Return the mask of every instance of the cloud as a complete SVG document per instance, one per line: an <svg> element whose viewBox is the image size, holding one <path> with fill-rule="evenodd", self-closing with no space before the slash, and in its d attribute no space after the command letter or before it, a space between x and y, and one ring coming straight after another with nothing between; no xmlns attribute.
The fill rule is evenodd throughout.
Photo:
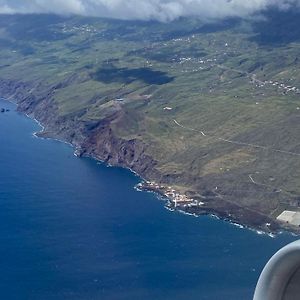
<svg viewBox="0 0 300 300"><path fill-rule="evenodd" d="M182 16L198 16L204 19L220 19L232 16L246 17L250 15L272 6L281 9L300 8L300 0L25 0L0 0L0 13L41 13L74 14L115 18L124 19L132 19L169 21Z"/></svg>

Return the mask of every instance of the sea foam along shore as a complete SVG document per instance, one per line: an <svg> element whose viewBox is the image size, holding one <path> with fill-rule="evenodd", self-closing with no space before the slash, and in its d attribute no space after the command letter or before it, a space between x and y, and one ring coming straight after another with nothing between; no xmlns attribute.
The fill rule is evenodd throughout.
<svg viewBox="0 0 300 300"><path fill-rule="evenodd" d="M156 194L158 197L166 202L165 208L172 212L178 212L189 216L198 217L205 215L207 215L218 220L224 221L240 229L253 231L259 235L266 235L271 238L275 238L279 234L285 233L281 231L275 233L273 232L260 230L246 225L241 224L227 218L222 218L215 214L201 211L201 207L205 204L201 201L190 198L185 195L181 194L170 186L167 187L163 185L158 184L154 182L145 181L138 184L135 188L139 191L144 191ZM200 209L199 213L193 212L188 211L189 208L198 208Z"/></svg>

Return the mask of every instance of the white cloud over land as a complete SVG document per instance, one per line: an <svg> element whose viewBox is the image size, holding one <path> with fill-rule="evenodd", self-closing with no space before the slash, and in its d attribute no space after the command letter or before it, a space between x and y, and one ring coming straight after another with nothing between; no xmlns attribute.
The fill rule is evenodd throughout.
<svg viewBox="0 0 300 300"><path fill-rule="evenodd" d="M74 14L115 18L126 19L153 20L168 21L184 16L198 16L204 19L220 19L233 16L245 17L273 6L281 9L300 8L300 0L0 0L0 13L4 14L21 13L45 13L68 14Z"/></svg>

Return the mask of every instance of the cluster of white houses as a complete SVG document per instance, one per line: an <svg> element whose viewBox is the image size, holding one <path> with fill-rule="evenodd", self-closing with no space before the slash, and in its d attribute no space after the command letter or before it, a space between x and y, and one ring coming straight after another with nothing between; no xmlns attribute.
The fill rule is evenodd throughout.
<svg viewBox="0 0 300 300"><path fill-rule="evenodd" d="M300 94L300 89L294 86L287 85L283 83L276 81L268 80L270 81L266 81L262 82L260 86L269 85L273 85L271 86L278 87L280 89L281 89L286 92L293 92L299 94Z"/></svg>
<svg viewBox="0 0 300 300"><path fill-rule="evenodd" d="M65 33L83 32L92 33L97 33L98 31L94 26L86 24L79 26L73 25L75 26L70 26L67 24L63 24L62 27L62 32Z"/></svg>
<svg viewBox="0 0 300 300"><path fill-rule="evenodd" d="M171 201L175 208L176 208L198 207L204 205L204 203L200 201L190 198L189 197L185 195L180 193L171 187L169 186L167 187L163 185L158 184L154 182L146 181L147 182L143 185L147 188L151 190L157 191L164 195L166 197Z"/></svg>

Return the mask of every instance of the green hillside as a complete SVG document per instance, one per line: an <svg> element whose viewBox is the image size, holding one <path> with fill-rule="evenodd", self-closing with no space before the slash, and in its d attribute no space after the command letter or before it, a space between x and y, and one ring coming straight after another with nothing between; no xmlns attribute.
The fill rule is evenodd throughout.
<svg viewBox="0 0 300 300"><path fill-rule="evenodd" d="M166 24L155 22L114 21L94 18L42 16L0 16L0 79L27 83L33 88L29 92L38 95L54 88L51 100L56 104L60 118L66 119L71 118L87 124L104 120L111 120L108 125L116 136L127 141L140 141L146 145L146 154L157 162L155 169L160 177L147 179L172 186L182 193L188 193L207 200L206 206L214 210L217 206L230 217L232 206L241 208L237 218L243 220L243 209L266 216L276 217L285 209L298 210L300 198L300 73L299 69L300 49L299 14L273 12L266 13L266 18L255 21L227 20L219 24L202 24L198 19L182 19ZM288 32L280 29L281 22L285 22ZM215 199L207 198L208 193L215 193Z"/></svg>

